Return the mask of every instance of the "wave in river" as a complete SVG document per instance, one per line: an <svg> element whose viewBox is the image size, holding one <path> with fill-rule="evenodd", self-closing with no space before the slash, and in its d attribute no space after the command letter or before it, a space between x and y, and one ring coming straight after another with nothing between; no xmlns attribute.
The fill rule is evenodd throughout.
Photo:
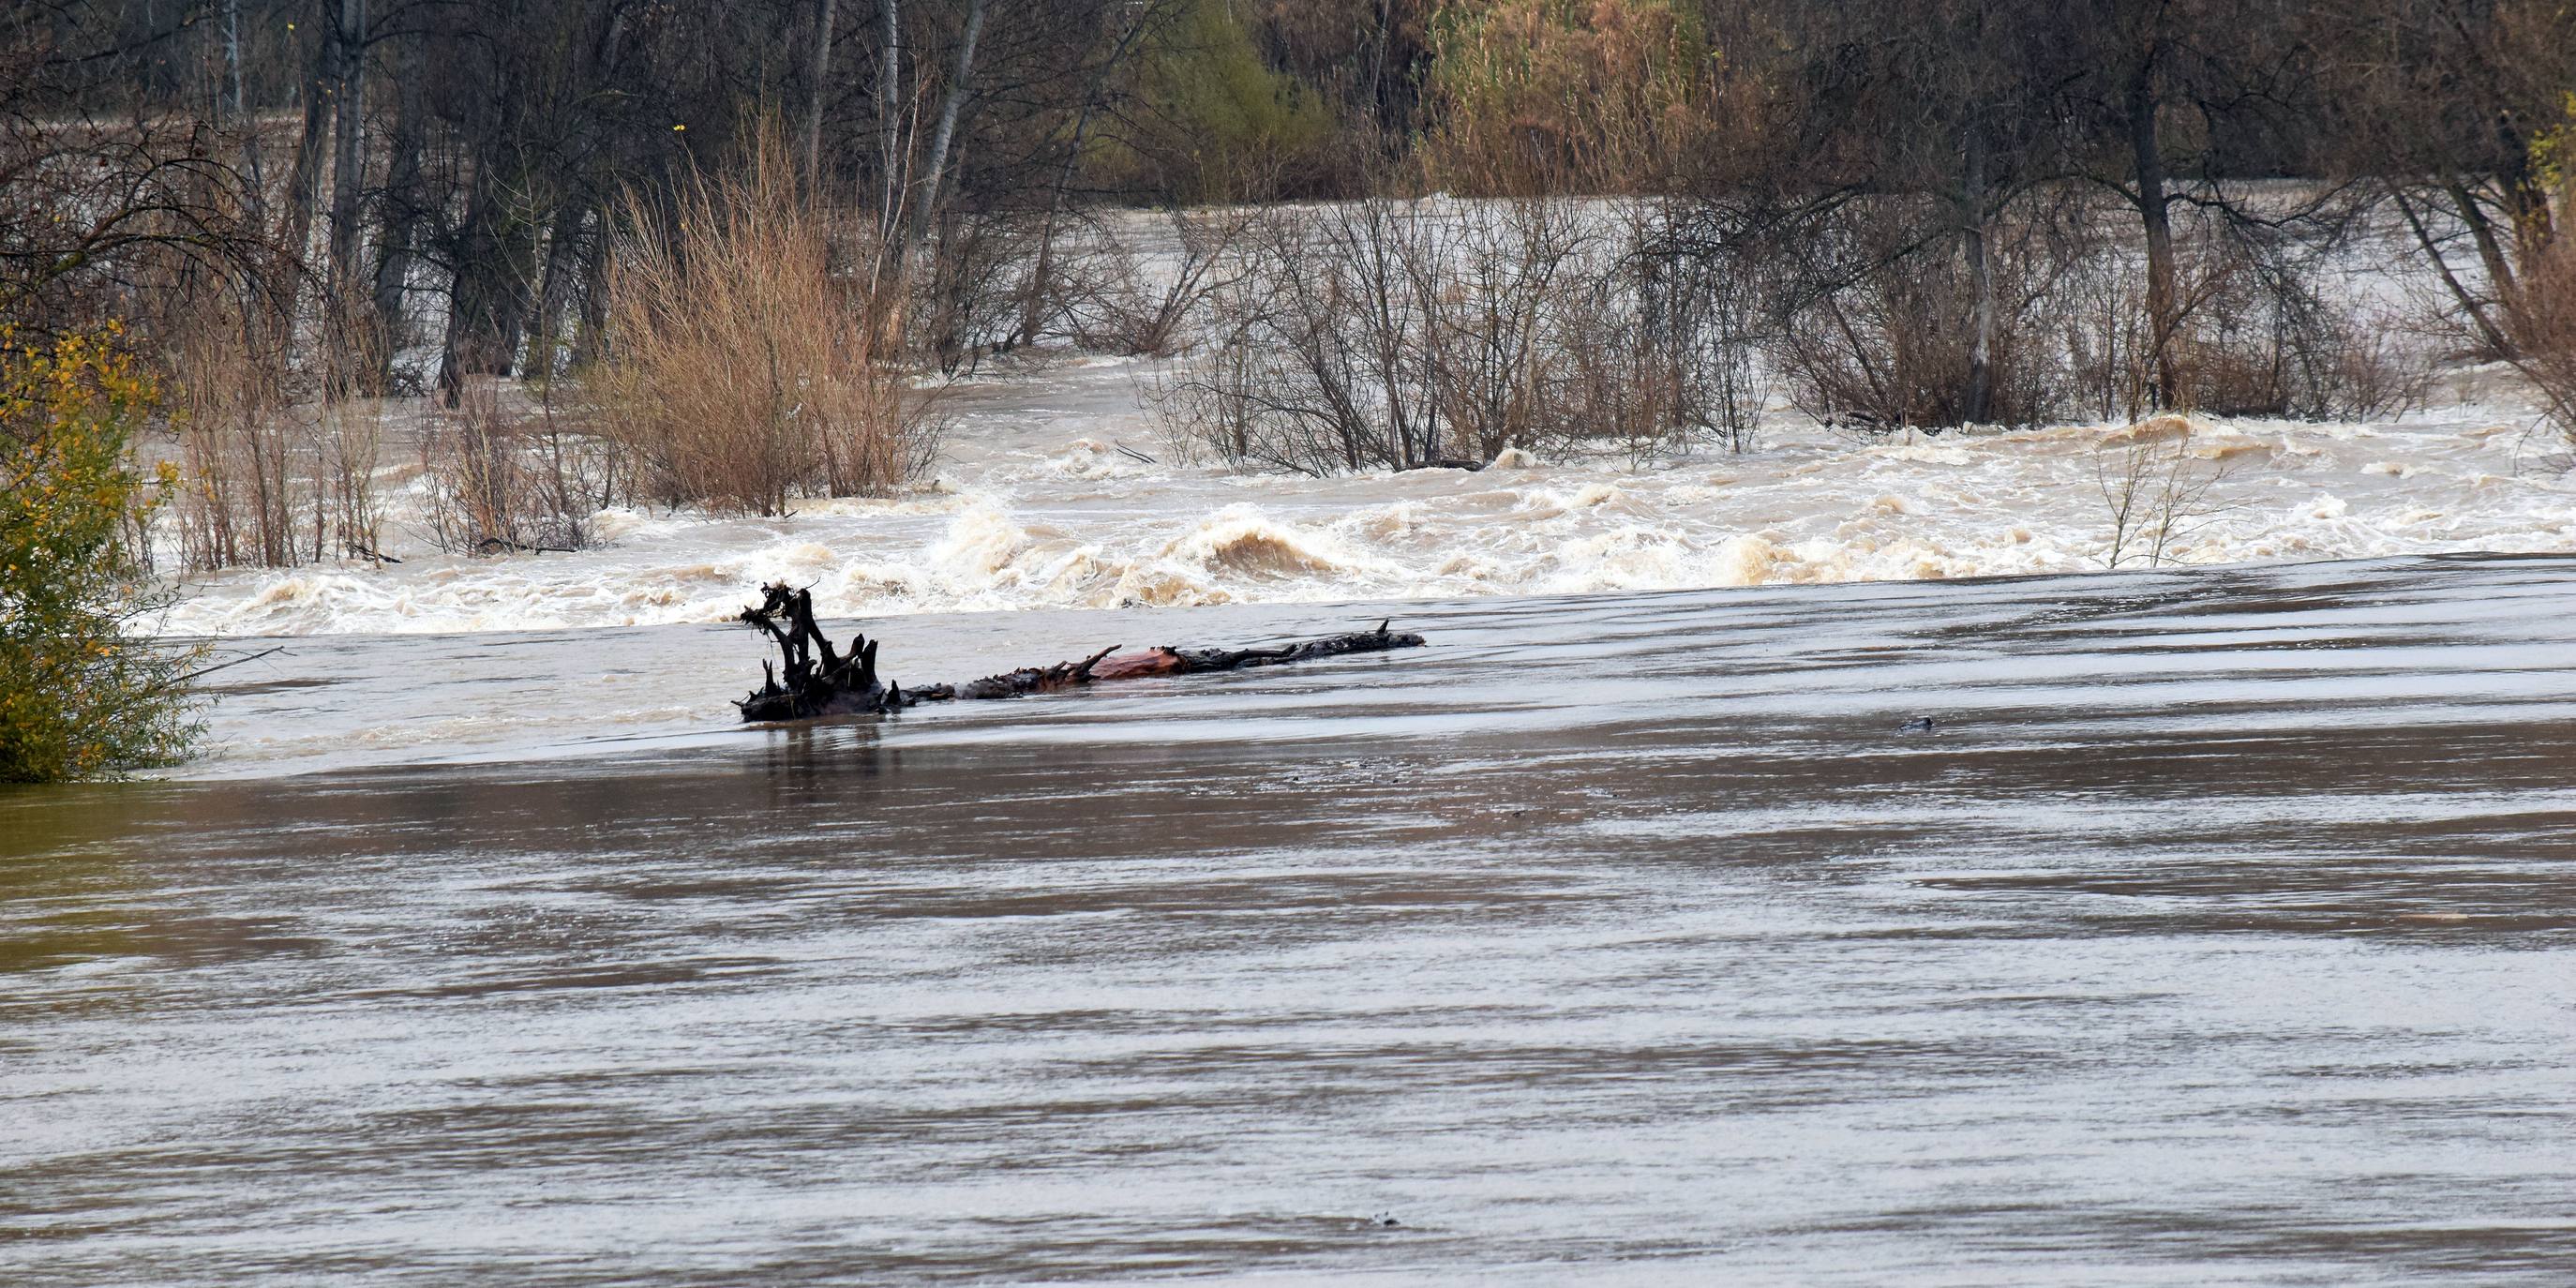
<svg viewBox="0 0 2576 1288"><path fill-rule="evenodd" d="M1327 480L1247 476L1149 463L1106 445L1137 429L1133 401L1093 389L1090 410L1063 410L1090 372L1080 369L1022 383L965 423L935 485L907 498L815 500L784 519L726 520L618 509L596 517L600 546L577 554L468 559L427 551L396 513L390 544L406 561L223 576L197 586L167 619L170 631L212 634L467 631L725 621L762 581L809 583L834 614L869 616L922 612L1450 597L1942 578L2096 570L2111 566L2289 561L2473 550L2576 551L2576 487L2536 457L2528 428L2473 402L2395 424L2208 423L2166 417L2141 424L1856 443L1812 431L1784 434L1763 451L1646 468L1509 459L1483 472L1432 470Z"/></svg>

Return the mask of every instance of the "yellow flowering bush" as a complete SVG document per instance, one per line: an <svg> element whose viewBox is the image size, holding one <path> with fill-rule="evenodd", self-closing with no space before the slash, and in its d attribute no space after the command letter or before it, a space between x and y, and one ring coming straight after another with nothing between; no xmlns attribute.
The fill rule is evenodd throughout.
<svg viewBox="0 0 2576 1288"><path fill-rule="evenodd" d="M116 327L34 343L0 325L0 782L45 782L100 777L178 760L197 729L187 675L199 652L160 644L136 631L136 621L165 603L134 545L167 480L145 477L134 459L133 440L156 404L153 384L121 349Z"/></svg>

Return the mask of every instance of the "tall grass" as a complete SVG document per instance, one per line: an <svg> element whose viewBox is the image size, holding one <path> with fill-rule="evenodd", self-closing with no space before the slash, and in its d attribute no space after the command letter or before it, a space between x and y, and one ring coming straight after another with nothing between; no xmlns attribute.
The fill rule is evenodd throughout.
<svg viewBox="0 0 2576 1288"><path fill-rule="evenodd" d="M665 207L629 201L626 234L607 272L607 353L583 376L603 433L625 447L644 468L643 490L659 500L727 513L781 514L798 495L881 493L926 469L936 448L936 425L881 337L885 312L871 296L860 248L839 235L830 212L801 184L793 152L775 126L756 130L746 163L732 173L691 178Z"/></svg>
<svg viewBox="0 0 2576 1288"><path fill-rule="evenodd" d="M2576 251L2562 240L2528 256L2513 284L2503 291L2502 327L2510 343L2509 357L2539 395L2545 409L2545 420L2576 447Z"/></svg>
<svg viewBox="0 0 2576 1288"><path fill-rule="evenodd" d="M319 386L286 348L233 301L219 296L201 299L194 311L163 323L173 457L180 471L167 518L186 568L203 572L243 566L287 567L375 550L383 520L383 500L374 487L384 433L382 401L352 397L353 388L342 382Z"/></svg>
<svg viewBox="0 0 2576 1288"><path fill-rule="evenodd" d="M1436 109L1435 123L1421 141L1421 155L1434 187L1485 196L1653 191L1708 133L1703 76L1712 56L1690 6L1663 0L1486 0L1482 3L1438 5L1429 30L1434 52L1423 91Z"/></svg>

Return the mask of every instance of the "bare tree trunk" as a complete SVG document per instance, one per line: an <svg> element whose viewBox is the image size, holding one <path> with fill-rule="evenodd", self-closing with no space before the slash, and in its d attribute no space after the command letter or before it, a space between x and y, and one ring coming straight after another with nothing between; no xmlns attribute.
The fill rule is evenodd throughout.
<svg viewBox="0 0 2576 1288"><path fill-rule="evenodd" d="M563 330L573 315L575 281L583 269L584 227L590 217L587 203L573 196L560 203L548 235L535 319L535 340L525 374L551 379L563 361L568 339Z"/></svg>
<svg viewBox="0 0 2576 1288"><path fill-rule="evenodd" d="M357 260L360 242L359 198L364 185L363 114L366 12L366 0L340 0L330 37L340 47L334 95L333 183L327 265L325 334L329 337L325 357L333 376L325 384L325 398L342 396L351 388L356 374L356 338L350 326L356 315Z"/></svg>
<svg viewBox="0 0 2576 1288"><path fill-rule="evenodd" d="M302 125L289 178L289 221L285 248L299 260L305 255L315 211L320 204L322 161L330 121L330 101L340 78L338 42L326 34L318 38L314 63L303 88Z"/></svg>
<svg viewBox="0 0 2576 1288"><path fill-rule="evenodd" d="M363 187L363 115L365 27L367 21L365 0L339 0L331 38L340 44L334 86L333 190L330 211L329 269L335 291L353 279L359 239L358 199Z"/></svg>
<svg viewBox="0 0 2576 1288"><path fill-rule="evenodd" d="M810 191L820 194L821 188L821 136L831 49L835 25L835 0L816 0L816 32L810 72L809 99L804 127L803 153L804 169Z"/></svg>
<svg viewBox="0 0 2576 1288"><path fill-rule="evenodd" d="M265 231L268 217L266 188L260 130L257 122L248 118L245 112L241 70L241 49L239 33L239 0L226 0L223 12L226 68L227 120L242 132L242 169L248 214L253 225Z"/></svg>
<svg viewBox="0 0 2576 1288"><path fill-rule="evenodd" d="M2501 176L2506 208L2514 223L2516 253L2524 267L2534 263L2555 238L2548 188L2532 161L2532 146L2510 111L2497 116L2496 128L2501 154L2509 159Z"/></svg>
<svg viewBox="0 0 2576 1288"><path fill-rule="evenodd" d="M225 60L224 100L228 119L238 122L243 114L243 95L241 69L241 49L239 31L239 14L240 0L224 0L222 13Z"/></svg>
<svg viewBox="0 0 2576 1288"><path fill-rule="evenodd" d="M1960 415L1963 422L1983 422L1989 417L1991 401L1993 340L1995 327L1995 292L1988 237L1987 159L1982 128L1971 125L1966 138L1962 209L1963 248L1973 296L1972 335L1967 384Z"/></svg>
<svg viewBox="0 0 2576 1288"><path fill-rule="evenodd" d="M582 266L583 288L580 304L580 325L571 350L571 364L578 369L598 360L602 352L607 304L606 274L609 266L611 230L604 215L599 233L588 241Z"/></svg>
<svg viewBox="0 0 2576 1288"><path fill-rule="evenodd" d="M466 376L505 376L512 372L528 312L529 238L518 236L497 163L498 141L485 140L475 149L465 217L458 240L447 331L438 385L448 406L458 406Z"/></svg>
<svg viewBox="0 0 2576 1288"><path fill-rule="evenodd" d="M1042 328L1053 272L1055 237L1063 200L1091 115L1091 106L1087 101L1078 117L1068 158L1060 169L1050 194L1035 258L1023 296L1020 322L1016 336L1017 345L1034 345Z"/></svg>
<svg viewBox="0 0 2576 1288"><path fill-rule="evenodd" d="M2493 355L2510 359L2516 353L2515 348L2487 313L2482 302L2465 288L2451 268L2445 255L2403 191L2393 194L2399 210L2420 248L2431 262L2445 288Z"/></svg>
<svg viewBox="0 0 2576 1288"><path fill-rule="evenodd" d="M372 376L378 393L391 385L391 360L409 342L410 330L405 312L408 283L414 265L417 230L427 204L422 182L423 112L420 90L419 45L416 38L398 42L393 77L396 100L388 147L389 165L379 218L381 243L373 280L373 307L382 346L381 364Z"/></svg>
<svg viewBox="0 0 2576 1288"><path fill-rule="evenodd" d="M921 246L926 239L939 196L956 127L971 86L974 53L980 37L986 10L986 0L968 0L965 24L929 152L915 185L922 188L917 201L912 202L899 270L907 278Z"/></svg>
<svg viewBox="0 0 2576 1288"><path fill-rule="evenodd" d="M2505 252L2492 222L2473 191L2463 183L2454 181L2446 185L2445 190L2452 200L2479 253L2482 265L2488 274L2490 287L2503 297L2510 298L2515 291L2516 279L2512 264Z"/></svg>
<svg viewBox="0 0 2576 1288"><path fill-rule="evenodd" d="M1058 219L1093 120L1101 104L1109 73L1124 60L1147 26L1147 8L1139 6L1089 77L1065 156L1051 189L1035 261L1024 298L1018 344L1034 344L1042 324L1045 300L1051 284Z"/></svg>
<svg viewBox="0 0 2576 1288"><path fill-rule="evenodd" d="M303 122L289 177L287 221L280 240L286 261L279 268L286 280L270 284L267 345L280 354L291 348L313 220L319 202L329 103L339 79L340 43L325 32L317 37L314 61L303 87Z"/></svg>
<svg viewBox="0 0 2576 1288"><path fill-rule="evenodd" d="M902 204L903 168L899 154L900 135L897 106L901 67L901 33L897 0L879 0L880 38L880 61L876 91L876 129L878 137L878 186L880 261L895 245Z"/></svg>
<svg viewBox="0 0 2576 1288"><path fill-rule="evenodd" d="M2168 190L2157 124L2158 101L2153 84L2157 59L2152 48L2142 55L2127 92L2127 125L2135 169L2135 203L2141 217L2146 247L2150 358L2154 382L2151 403L2168 406L2177 395L2176 376L2169 345L2179 324Z"/></svg>

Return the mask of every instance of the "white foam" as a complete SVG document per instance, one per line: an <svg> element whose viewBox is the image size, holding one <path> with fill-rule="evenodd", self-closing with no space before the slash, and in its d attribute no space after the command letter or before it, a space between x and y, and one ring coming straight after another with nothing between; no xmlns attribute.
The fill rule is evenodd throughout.
<svg viewBox="0 0 2576 1288"><path fill-rule="evenodd" d="M2076 426L1865 445L1785 423L1766 430L1764 451L1639 471L1603 461L1543 463L1518 452L1496 458L1505 476L1426 470L1321 480L1145 465L1113 445L1150 437L1126 375L1070 366L1004 386L954 432L937 484L894 497L800 501L791 517L746 522L620 508L591 517L597 548L574 554L448 557L426 548L416 514L393 514L386 548L406 561L225 574L190 589L164 628L204 634L475 631L728 620L765 579L811 584L836 614L1580 592L2082 571L2104 566L2112 521L2102 490L2132 452L2178 452L2188 478L2216 477L2171 556L2186 562L2313 559L2451 550L2576 551L2576 485L2536 466L2532 435L2494 407L2463 405L2397 423L2364 426L2156 419L2136 426Z"/></svg>

